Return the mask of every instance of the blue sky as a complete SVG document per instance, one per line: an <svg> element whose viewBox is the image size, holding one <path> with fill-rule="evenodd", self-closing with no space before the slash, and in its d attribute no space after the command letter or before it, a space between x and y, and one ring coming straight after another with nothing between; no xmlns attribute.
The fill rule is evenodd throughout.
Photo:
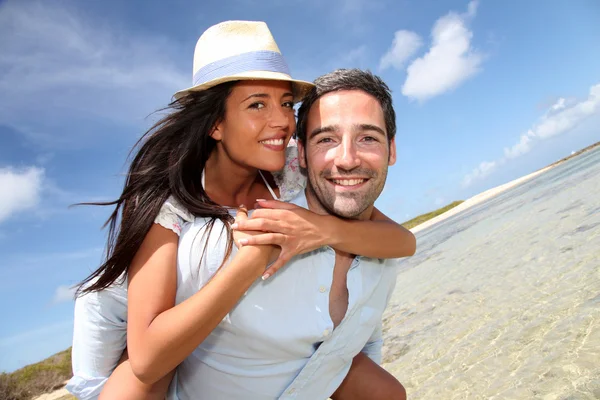
<svg viewBox="0 0 600 400"><path fill-rule="evenodd" d="M309 80L338 67L365 67L381 75L392 89L398 120L398 157L378 206L399 222L527 174L600 139L600 3L594 0L555 1L375 0L292 0L172 1L34 2L22 0L0 2L0 322L0 370L10 371L70 346L73 305L68 287L86 276L101 260L105 236L100 227L109 214L107 208L67 208L74 202L113 199L120 193L125 158L132 143L158 118L151 112L167 104L172 94L191 83L192 54L197 37L210 25L228 19L266 20L296 77Z"/></svg>

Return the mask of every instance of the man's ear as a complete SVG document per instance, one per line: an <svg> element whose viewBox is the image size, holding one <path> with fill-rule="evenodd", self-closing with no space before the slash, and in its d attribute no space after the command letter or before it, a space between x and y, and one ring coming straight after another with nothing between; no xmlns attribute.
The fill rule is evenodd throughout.
<svg viewBox="0 0 600 400"><path fill-rule="evenodd" d="M396 150L396 146L395 137L390 141L389 146L389 158L388 165L391 166L395 164L396 160L396 155L397 157Z"/></svg>
<svg viewBox="0 0 600 400"><path fill-rule="evenodd" d="M305 169L307 168L306 157L305 147L303 143L299 140L297 141L298 155L298 159L300 167Z"/></svg>

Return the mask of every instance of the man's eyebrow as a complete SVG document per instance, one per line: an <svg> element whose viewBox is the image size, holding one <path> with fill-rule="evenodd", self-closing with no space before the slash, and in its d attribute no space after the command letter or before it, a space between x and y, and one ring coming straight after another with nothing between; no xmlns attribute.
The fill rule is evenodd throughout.
<svg viewBox="0 0 600 400"><path fill-rule="evenodd" d="M242 102L244 102L252 98L269 98L270 96L269 94L265 93L255 93L242 100ZM293 93L289 92L287 92L282 95L282 99L284 97L293 97Z"/></svg>
<svg viewBox="0 0 600 400"><path fill-rule="evenodd" d="M353 129L357 131L374 131L379 133L384 136L387 136L386 132L381 128L375 125L369 124L357 124L353 126Z"/></svg>
<svg viewBox="0 0 600 400"><path fill-rule="evenodd" d="M335 132L340 128L336 125L328 125L330 126L325 126L316 128L312 131L309 133L308 138L309 139L321 133Z"/></svg>

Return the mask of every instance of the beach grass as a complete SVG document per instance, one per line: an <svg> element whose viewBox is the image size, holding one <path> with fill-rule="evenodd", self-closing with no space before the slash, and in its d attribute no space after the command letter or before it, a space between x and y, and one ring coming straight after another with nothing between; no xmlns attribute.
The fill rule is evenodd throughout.
<svg viewBox="0 0 600 400"><path fill-rule="evenodd" d="M412 229L414 227L442 214L459 205L464 202L461 200L459 201L455 201L441 208L431 212L424 214L418 216L412 219L401 224L403 226L408 229Z"/></svg>
<svg viewBox="0 0 600 400"><path fill-rule="evenodd" d="M4 373L0 374L0 399L7 400L28 400L44 393L47 393L64 386L64 382L72 376L71 363L71 347L50 357L40 362L26 366L11 373Z"/></svg>

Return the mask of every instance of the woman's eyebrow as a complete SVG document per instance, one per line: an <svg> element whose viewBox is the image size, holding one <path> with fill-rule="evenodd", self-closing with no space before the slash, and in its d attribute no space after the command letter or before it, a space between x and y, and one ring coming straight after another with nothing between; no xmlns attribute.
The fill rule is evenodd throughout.
<svg viewBox="0 0 600 400"><path fill-rule="evenodd" d="M241 101L244 102L252 98L270 98L270 95L266 93L255 93L253 94L252 94L243 100ZM282 97L293 97L293 93L289 92L287 92L283 94Z"/></svg>
<svg viewBox="0 0 600 400"><path fill-rule="evenodd" d="M252 94L243 100L241 101L243 102L252 98L269 98L270 96L269 94L265 93L256 93Z"/></svg>

